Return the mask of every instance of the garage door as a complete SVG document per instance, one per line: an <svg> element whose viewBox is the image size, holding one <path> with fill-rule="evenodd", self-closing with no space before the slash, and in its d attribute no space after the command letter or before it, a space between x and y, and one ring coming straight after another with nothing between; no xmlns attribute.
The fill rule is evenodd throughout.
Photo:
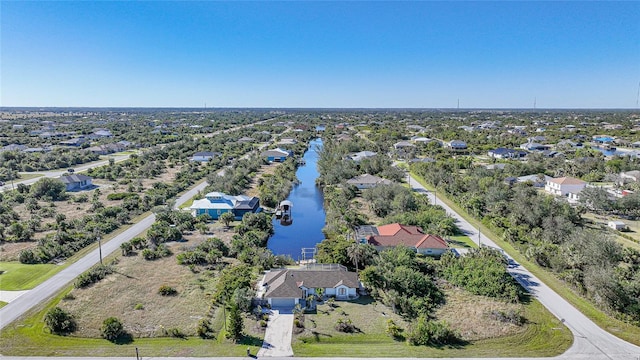
<svg viewBox="0 0 640 360"><path fill-rule="evenodd" d="M271 305L272 308L281 308L289 310L293 309L295 305L295 299L291 298L272 298Z"/></svg>

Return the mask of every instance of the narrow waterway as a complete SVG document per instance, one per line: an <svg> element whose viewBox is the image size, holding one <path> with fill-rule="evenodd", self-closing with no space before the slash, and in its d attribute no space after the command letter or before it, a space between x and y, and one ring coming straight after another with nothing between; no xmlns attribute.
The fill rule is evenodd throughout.
<svg viewBox="0 0 640 360"><path fill-rule="evenodd" d="M321 242L324 238L322 230L325 224L325 214L321 189L315 186L315 181L319 174L316 167L318 156L316 149L323 144L320 138L310 142L310 147L305 153L303 158L306 163L297 169L296 176L301 183L293 188L287 199L293 203L292 210L292 224L287 226L281 225L279 220L274 220L274 227L275 233L269 240L267 246L275 255L288 255L296 261L303 259L302 248L314 248L317 243ZM308 260L311 256L310 251L306 256Z"/></svg>

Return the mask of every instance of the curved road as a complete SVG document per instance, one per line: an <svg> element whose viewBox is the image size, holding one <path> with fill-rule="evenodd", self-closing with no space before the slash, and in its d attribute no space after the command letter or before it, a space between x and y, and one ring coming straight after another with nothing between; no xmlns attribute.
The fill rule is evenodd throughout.
<svg viewBox="0 0 640 360"><path fill-rule="evenodd" d="M542 282L530 272L505 253L510 263L509 272L514 278L534 296L555 316L559 319L570 329L574 336L574 342L571 348L564 354L558 357L564 359L640 360L640 347L634 345L612 335L599 327L563 298ZM431 200L441 206L452 216L457 220L457 226L472 239L477 240L479 235L481 244L503 250L483 234L478 235L478 230L457 213L441 201L437 201L433 193L429 192L419 183L414 179L410 177L410 184L411 188L427 195Z"/></svg>

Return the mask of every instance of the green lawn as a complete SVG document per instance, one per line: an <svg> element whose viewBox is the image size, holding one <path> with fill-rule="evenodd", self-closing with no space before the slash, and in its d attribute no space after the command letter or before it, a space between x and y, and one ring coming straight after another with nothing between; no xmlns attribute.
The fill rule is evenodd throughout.
<svg viewBox="0 0 640 360"><path fill-rule="evenodd" d="M533 300L525 306L525 316L529 322L525 331L515 335L446 347L411 346L407 342L394 340L385 333L387 319L392 319L406 331L406 324L394 314L383 312L377 307L371 304L367 305L352 303L336 302L340 307L327 314L322 312L328 308L325 304L320 307L318 314L306 314L305 326L314 334L296 337L292 344L295 356L309 357L334 356L338 354L343 357L436 357L536 357L555 356L564 352L571 346L573 339L569 330L537 301ZM350 319L361 332L353 334L344 334L333 329L333 325L338 317ZM347 315L340 315L343 310Z"/></svg>
<svg viewBox="0 0 640 360"><path fill-rule="evenodd" d="M449 240L449 246L455 248L477 248L478 246L479 245L467 236L463 235L460 235L456 236L451 236L446 239Z"/></svg>
<svg viewBox="0 0 640 360"><path fill-rule="evenodd" d="M22 264L18 262L0 262L0 271L3 271L0 275L0 290L26 290L31 289L55 274L60 270L60 266L49 264Z"/></svg>
<svg viewBox="0 0 640 360"><path fill-rule="evenodd" d="M475 219L449 199L445 197L439 191L438 196L438 202L444 202L474 226L479 227L484 235L490 238L499 246L503 249L519 263L525 267L537 277L599 326L614 335L619 337L624 340L640 346L640 328L616 319L604 313L588 301L578 295L574 292L565 284L548 271L529 261L509 243L504 241L480 222ZM431 191L435 190L421 178L414 173L410 174L426 188Z"/></svg>
<svg viewBox="0 0 640 360"><path fill-rule="evenodd" d="M17 181L21 181L44 176L44 174L38 173L19 173L19 179L14 180ZM7 181L4 183L9 184L11 183L11 181Z"/></svg>
<svg viewBox="0 0 640 360"><path fill-rule="evenodd" d="M9 303L2 301L0 301L0 308L1 308L7 305Z"/></svg>

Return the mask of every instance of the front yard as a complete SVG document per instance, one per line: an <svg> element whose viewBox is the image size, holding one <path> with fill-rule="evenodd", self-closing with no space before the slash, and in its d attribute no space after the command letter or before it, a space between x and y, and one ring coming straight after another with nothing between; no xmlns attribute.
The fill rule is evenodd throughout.
<svg viewBox="0 0 640 360"><path fill-rule="evenodd" d="M326 304L319 305L316 313L305 315L304 329L296 331L294 327L294 338L292 344L295 356L334 356L338 354L345 357L453 357L554 356L563 353L572 343L572 336L569 330L537 301L533 300L526 304L508 304L480 296L472 295L462 290L454 289L446 289L448 302L435 313L436 319L446 321L459 333L462 340L461 344L448 347L411 346L405 341L395 340L386 333L387 324L390 319L406 333L410 325L385 306L366 296L351 302L335 302L336 307L332 308ZM507 311L511 309L520 312L528 321L524 326L518 326L491 319L489 315L494 310ZM350 320L357 331L350 334L339 332L334 328L338 319Z"/></svg>

